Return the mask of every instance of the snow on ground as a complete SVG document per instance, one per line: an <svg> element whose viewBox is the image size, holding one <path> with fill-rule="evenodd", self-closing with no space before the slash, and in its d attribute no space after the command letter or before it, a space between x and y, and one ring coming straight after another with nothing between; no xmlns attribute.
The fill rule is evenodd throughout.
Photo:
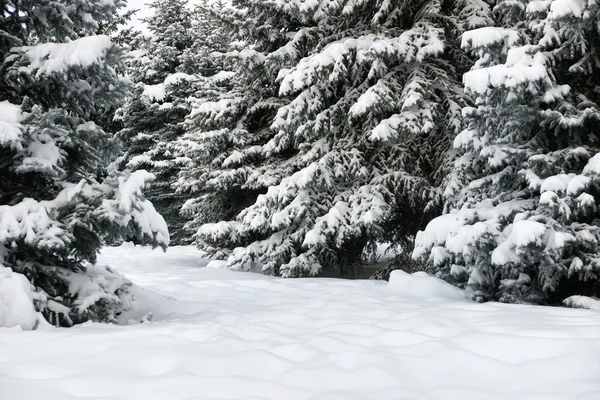
<svg viewBox="0 0 600 400"><path fill-rule="evenodd" d="M462 292L423 274L411 276L397 271L389 282L316 278L288 280L204 267L208 262L199 258L195 249L183 247L172 248L166 253L126 245L104 250L99 263L113 265L138 285L136 309L123 318L139 320L152 309L153 321L126 325L87 324L69 329L50 329L25 332L18 329L0 328L0 400L138 399L149 400L209 399L346 400L354 399L525 400L596 400L600 398L600 313L590 310L494 304L476 304L463 299Z"/></svg>

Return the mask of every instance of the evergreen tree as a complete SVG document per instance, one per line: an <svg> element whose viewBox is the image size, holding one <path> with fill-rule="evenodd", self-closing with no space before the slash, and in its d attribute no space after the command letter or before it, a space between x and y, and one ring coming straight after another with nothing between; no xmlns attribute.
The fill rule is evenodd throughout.
<svg viewBox="0 0 600 400"><path fill-rule="evenodd" d="M224 71L226 67L225 53L227 52L229 44L229 40L224 29L224 18L231 19L224 14L229 11L224 2L220 0L202 0L200 1L194 1L195 7L192 13L191 30L193 33L193 40L191 45L184 50L181 59L182 64L181 68L189 73L193 73L199 77L212 77L218 73ZM201 91L205 88L206 84L202 84L196 89ZM202 96L202 92L197 92L194 94Z"/></svg>
<svg viewBox="0 0 600 400"><path fill-rule="evenodd" d="M212 120L209 114L204 112L204 104L216 110L218 106L233 102L241 96L234 82L239 80L239 76L235 72L236 65L228 51L237 51L243 43L232 43L225 26L232 21L236 21L235 10L229 8L221 1L204 1L199 3L194 11L193 28L195 35L194 44L183 53L183 63L190 71L194 71L193 94L187 100L192 110L182 127L186 133L177 140L169 143L168 148L176 157L182 168L174 185L176 192L187 199L181 209L182 215L189 219L184 228L186 236L191 238L201 224L210 221L217 221L224 218L231 206L228 202L237 196L206 196L202 180L206 173L212 169L211 163L218 152L213 146L219 146L221 132L212 131L219 128L216 121ZM234 133L235 116L227 122ZM224 107L223 112L229 112L235 109ZM226 119L220 117L218 123L224 124ZM209 139L211 136L215 141Z"/></svg>
<svg viewBox="0 0 600 400"><path fill-rule="evenodd" d="M118 175L115 170L106 167L112 156L112 136L97 124L107 110L113 110L128 94L128 84L123 78L120 49L106 36L92 34L105 31L116 19L117 12L124 2L107 0L100 2L85 0L28 2L11 0L2 0L0 18L0 177L0 268L2 275L19 273L26 276L34 290L27 294L46 318L58 324L69 325L87 320L113 321L127 305L127 281L109 270L85 265L94 261L103 242L120 237L135 238L140 242L167 247L168 235L164 221L142 195L141 189L153 176L142 172L129 175Z"/></svg>
<svg viewBox="0 0 600 400"><path fill-rule="evenodd" d="M214 257L227 259L228 266L238 269L261 268L264 272L289 277L317 275L323 266L338 266L344 275L354 275L365 249L376 240L389 240L409 247L418 228L429 218L441 198L440 188L448 163L450 142L461 129L461 110L469 101L463 94L459 76L472 65L460 47L459 36L465 29L490 24L488 6L483 2L398 1L290 1L270 2L243 0L233 2L239 13L233 13L231 35L240 40L233 45L244 46L228 54L238 62L232 90L213 101L200 103L189 116L196 129L186 136L194 159L192 165L182 171L181 178L198 193L194 201L199 210L192 224L198 227L196 243Z"/></svg>
<svg viewBox="0 0 600 400"><path fill-rule="evenodd" d="M155 174L156 178L145 193L168 223L171 234L171 244L187 243L182 227L185 222L179 211L186 198L175 193L171 186L175 180L180 167L168 147L170 143L182 135L183 131L179 125L190 111L187 99L191 95L194 67L186 55L194 43L193 20L192 12L187 8L187 0L156 0L148 5L154 10L153 16L145 20L150 32L150 38L144 38L141 34L133 35L134 45L129 54L129 74L135 84L133 94L127 103L119 112L120 121L123 127L119 135L125 147L125 152L120 162L121 169L131 170L148 170Z"/></svg>
<svg viewBox="0 0 600 400"><path fill-rule="evenodd" d="M599 252L599 168L598 137L594 132L599 119L600 48L597 4L572 0L522 2L498 1L496 25L467 32L463 37L463 45L479 57L474 69L464 76L465 90L476 99L476 107L463 109L469 126L455 139L455 147L462 151L449 178L446 195L446 214L432 221L419 236L415 256L430 259L441 277L468 289L474 299L510 302L557 303L570 294L598 294Z"/></svg>

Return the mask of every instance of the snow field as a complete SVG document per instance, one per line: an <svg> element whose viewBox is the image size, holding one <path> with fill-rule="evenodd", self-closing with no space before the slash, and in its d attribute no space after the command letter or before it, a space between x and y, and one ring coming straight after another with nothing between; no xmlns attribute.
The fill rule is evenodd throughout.
<svg viewBox="0 0 600 400"><path fill-rule="evenodd" d="M283 279L213 268L203 268L208 262L199 258L194 248L172 247L167 253L127 245L104 250L98 263L111 265L137 284L135 308L122 318L131 322L127 325L87 324L69 329L49 329L26 332L16 328L0 328L0 400L41 399L142 399L146 400L215 399L339 400L344 399L535 400L600 399L600 313L589 310L510 305L493 303L479 304L465 300L461 291L423 274L393 273L390 283L362 280L320 279Z"/></svg>

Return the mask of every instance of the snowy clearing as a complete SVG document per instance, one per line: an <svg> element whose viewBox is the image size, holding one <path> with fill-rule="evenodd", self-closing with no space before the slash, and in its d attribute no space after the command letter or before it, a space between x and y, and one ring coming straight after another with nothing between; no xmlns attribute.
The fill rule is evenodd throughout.
<svg viewBox="0 0 600 400"><path fill-rule="evenodd" d="M172 247L167 253L126 245L104 250L98 263L115 267L138 285L136 309L123 318L139 320L153 310L153 321L120 326L91 323L68 329L50 329L27 332L14 328L0 328L0 399L145 399L220 399L335 400L346 399L535 400L600 399L600 313L589 310L510 305L493 303L479 304L464 300L461 291L431 277L394 272L390 283L362 280L320 279L281 279L255 274L203 267L208 263L191 247Z"/></svg>

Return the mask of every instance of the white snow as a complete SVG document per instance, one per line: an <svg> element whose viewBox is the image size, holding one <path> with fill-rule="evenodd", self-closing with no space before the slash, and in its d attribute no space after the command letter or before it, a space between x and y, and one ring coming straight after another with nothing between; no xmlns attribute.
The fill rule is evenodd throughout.
<svg viewBox="0 0 600 400"><path fill-rule="evenodd" d="M471 302L463 299L461 291L422 273L411 275L394 271L390 284L375 281L314 278L289 280L208 267L192 247L173 247L165 254L127 244L121 247L104 249L98 263L112 265L139 286L133 288L137 299L132 310L121 317L128 325L87 324L68 329L46 328L29 332L11 328L0 328L0 399L72 400L76 399L213 400L219 399L336 400L368 399L381 400L594 400L600 397L600 313L590 310Z"/></svg>
<svg viewBox="0 0 600 400"><path fill-rule="evenodd" d="M210 101L203 102L192 109L192 111L188 117L189 119L193 119L195 117L199 114L207 114L210 118L215 119L219 118L221 116L232 106L233 100L229 99L222 99L216 102Z"/></svg>
<svg viewBox="0 0 600 400"><path fill-rule="evenodd" d="M48 170L50 171L61 163L63 156L60 149L49 135L41 135L46 137L47 142L40 142L36 141L32 142L28 145L26 153L27 155L23 160L19 169L40 170Z"/></svg>
<svg viewBox="0 0 600 400"><path fill-rule="evenodd" d="M540 222L525 219L533 204L532 199L521 199L504 202L496 205L490 200L481 203L480 207L475 209L465 206L459 210L452 210L448 213L433 219L424 230L417 233L413 258L427 258L438 265L448 260L453 256L468 257L479 240L493 238L497 244L491 254L492 263L496 265L504 265L508 263L517 261L517 255L525 248L531 245L551 249L559 248L571 240L571 235L563 235L548 228ZM543 204L551 205L554 198L549 195L554 192L547 192L542 195ZM509 218L513 221L502 229L500 222L504 218ZM582 202L589 202L584 193L577 198ZM434 250L439 246L443 246L447 251Z"/></svg>
<svg viewBox="0 0 600 400"><path fill-rule="evenodd" d="M240 163L244 158L244 154L238 150L234 150L223 162L222 164L223 168L228 168L236 164Z"/></svg>
<svg viewBox="0 0 600 400"><path fill-rule="evenodd" d="M589 11L590 6L597 2L586 0L555 0L551 2L549 17L551 19L558 19L564 17L571 16L577 18L581 18L584 11Z"/></svg>
<svg viewBox="0 0 600 400"><path fill-rule="evenodd" d="M18 327L28 330L33 328L38 320L40 314L35 311L33 304L33 295L30 283L24 275L16 273L0 264L0 327ZM0 373L0 382L2 382L2 376Z"/></svg>
<svg viewBox="0 0 600 400"><path fill-rule="evenodd" d="M347 78L350 71L347 67L348 58L352 57L360 65L374 55L390 57L392 54L407 63L421 61L426 57L439 54L444 51L443 30L424 23L404 32L397 37L388 37L381 35L370 34L356 37L347 37L327 44L323 49L300 60L297 65L290 69L281 70L277 79L281 81L279 95L288 95L317 84L319 75L326 74L328 82L333 83ZM358 103L368 103L374 100L373 95L366 94L366 97L362 96ZM359 104L350 112L357 114L363 113L363 105Z"/></svg>
<svg viewBox="0 0 600 400"><path fill-rule="evenodd" d="M152 101L156 101L161 102L165 99L166 95L166 89L164 83L161 83L153 85L144 85L143 95L148 97Z"/></svg>
<svg viewBox="0 0 600 400"><path fill-rule="evenodd" d="M125 280L121 275L113 273L102 266L95 265L87 268L86 274L71 274L72 276L66 279L69 281L69 293L72 295L77 295L77 299L74 303L81 312L89 307L102 299L108 302L114 301L119 304L122 300L114 293L125 284Z"/></svg>
<svg viewBox="0 0 600 400"><path fill-rule="evenodd" d="M63 226L54 218L52 218L60 201L60 195L54 201L43 201L39 202L30 198L26 198L14 205L4 205L0 206L0 242L5 243L10 243L13 241L23 240L25 244L47 248L57 248L61 247L70 240L63 230ZM66 195L66 193L61 193L61 195Z"/></svg>
<svg viewBox="0 0 600 400"><path fill-rule="evenodd" d="M89 67L100 62L106 55L113 45L110 38L105 35L83 37L66 43L44 43L29 47L23 47L15 49L12 51L22 52L24 57L29 61L29 65L23 68L30 72L36 72L37 76L47 75L66 72L71 67L76 66Z"/></svg>
<svg viewBox="0 0 600 400"><path fill-rule="evenodd" d="M197 78L193 75L191 75L184 73L178 72L180 73L173 73L166 77L164 83L166 86L175 84L186 81L193 81Z"/></svg>
<svg viewBox="0 0 600 400"><path fill-rule="evenodd" d="M21 138L21 131L22 125L20 124L22 117L21 107L13 104L7 101L0 101L0 145L11 147L17 150L21 150L22 146L20 142Z"/></svg>
<svg viewBox="0 0 600 400"><path fill-rule="evenodd" d="M519 33L516 31L511 29L507 29L499 27L483 27L478 29L474 29L466 32L462 35L461 47L475 50L488 47L493 44L504 43L504 51L506 51L513 46L520 40Z"/></svg>
<svg viewBox="0 0 600 400"><path fill-rule="evenodd" d="M280 72L278 78L281 82L279 93L281 95L287 95L293 92L301 90L314 84L318 74L324 71L328 73L330 82L334 82L344 76L344 72L346 72L345 61L349 54L355 52L357 61L361 61L377 39L376 35L371 34L357 38L346 38L329 44L321 51L304 58L293 68L284 74Z"/></svg>
<svg viewBox="0 0 600 400"><path fill-rule="evenodd" d="M389 282L386 289L396 291L406 296L410 296L416 298L434 298L445 299L449 301L466 301L464 291L453 286L424 272L417 272L412 275L400 270L391 271Z"/></svg>
<svg viewBox="0 0 600 400"><path fill-rule="evenodd" d="M220 83L231 79L237 74L233 71L229 71L223 70L225 71L220 71L211 77L212 82Z"/></svg>
<svg viewBox="0 0 600 400"><path fill-rule="evenodd" d="M591 182L591 178L583 175L575 175L569 182L567 188L567 194L571 195L575 195L579 193L589 186Z"/></svg>
<svg viewBox="0 0 600 400"><path fill-rule="evenodd" d="M540 190L542 193L548 191L557 192L565 192L570 182L575 176L575 174L557 174L559 175L554 175L547 178L543 180Z"/></svg>
<svg viewBox="0 0 600 400"><path fill-rule="evenodd" d="M485 68L475 69L464 74L463 81L466 90L472 93L481 95L486 93L493 88L504 87L513 91L522 86L528 90L532 90L531 82L551 82L546 66L547 61L545 55L534 46L529 45L525 46L508 48L506 63ZM554 95L558 97L563 92L557 91Z"/></svg>
<svg viewBox="0 0 600 400"><path fill-rule="evenodd" d="M527 5L526 10L529 13L534 13L544 11L546 11L552 2L551 0L536 0L532 1Z"/></svg>
<svg viewBox="0 0 600 400"><path fill-rule="evenodd" d="M600 153L597 153L590 159L586 165L583 170L584 174L591 175L600 175Z"/></svg>
<svg viewBox="0 0 600 400"><path fill-rule="evenodd" d="M581 296L575 295L571 296L563 301L564 304L571 307L578 308L590 309L591 310L600 311L600 300L598 299L586 296Z"/></svg>
<svg viewBox="0 0 600 400"><path fill-rule="evenodd" d="M174 85L186 81L192 82L197 78L195 76L183 73L173 73L165 78L164 82L152 85L144 85L144 89L142 95L148 97L150 101L163 102L167 96L169 90L169 86ZM173 106L168 104L168 103L162 107L168 107Z"/></svg>
<svg viewBox="0 0 600 400"><path fill-rule="evenodd" d="M510 238L516 247L524 247L534 243L540 246L543 235L546 231L544 224L535 221L527 220L521 220L523 221L518 221L513 224L512 231L509 238Z"/></svg>

